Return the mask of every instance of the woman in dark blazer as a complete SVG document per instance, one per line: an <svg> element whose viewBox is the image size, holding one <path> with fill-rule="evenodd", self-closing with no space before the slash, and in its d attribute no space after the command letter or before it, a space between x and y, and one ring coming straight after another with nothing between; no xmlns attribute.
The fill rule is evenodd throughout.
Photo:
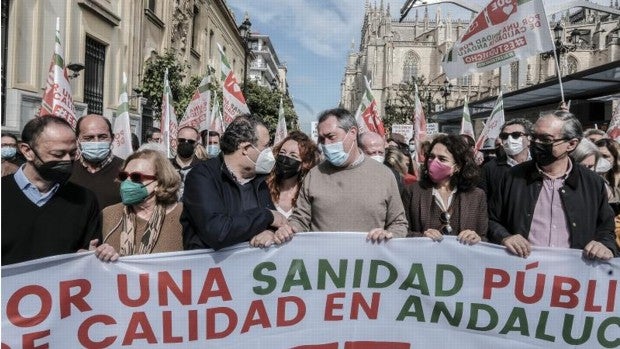
<svg viewBox="0 0 620 349"><path fill-rule="evenodd" d="M444 235L455 235L464 244L472 245L482 240L486 241L486 234L488 226L488 218L486 197L484 192L476 187L479 171L469 147L460 136L452 135L440 135L434 139L426 156L420 181L415 183L408 187L403 195L405 210L409 223L409 236L422 236L429 237L436 241L441 241Z"/></svg>

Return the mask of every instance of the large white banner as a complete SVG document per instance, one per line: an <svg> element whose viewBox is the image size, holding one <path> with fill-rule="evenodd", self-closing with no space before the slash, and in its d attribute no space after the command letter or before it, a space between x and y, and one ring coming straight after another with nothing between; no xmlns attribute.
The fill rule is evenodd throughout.
<svg viewBox="0 0 620 349"><path fill-rule="evenodd" d="M620 343L620 304L618 284L620 273L620 259L604 262L584 261L579 250L535 248L527 260L510 255L501 247L484 243L473 246L460 245L452 236L436 243L426 238L395 239L383 244L372 244L361 233L308 233L299 235L283 246L264 249L250 248L243 244L217 252L208 250L127 257L113 263L101 263L90 253L52 257L2 268L2 348L80 348L154 347L159 348L450 348L617 348Z"/></svg>

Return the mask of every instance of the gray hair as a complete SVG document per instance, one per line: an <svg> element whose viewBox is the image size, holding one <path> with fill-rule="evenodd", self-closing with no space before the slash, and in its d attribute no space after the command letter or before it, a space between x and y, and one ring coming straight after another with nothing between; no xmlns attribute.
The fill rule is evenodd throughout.
<svg viewBox="0 0 620 349"><path fill-rule="evenodd" d="M601 154L596 145L587 138L583 138L576 147L570 154L571 157L575 162L580 163L584 160L590 156L595 155L595 164L598 163L599 157L600 159Z"/></svg>
<svg viewBox="0 0 620 349"><path fill-rule="evenodd" d="M346 109L342 108L336 108L334 109L326 110L321 113L318 118L318 122L319 124L327 120L330 116L334 116L336 119L340 128L341 128L347 132L353 127L358 128L358 126L354 116Z"/></svg>
<svg viewBox="0 0 620 349"><path fill-rule="evenodd" d="M602 130L598 129L590 128L586 130L583 132L584 137L588 137L592 135L598 135L603 137L604 138L609 138L606 132Z"/></svg>
<svg viewBox="0 0 620 349"><path fill-rule="evenodd" d="M562 130L562 134L563 138L568 139L575 139L581 140L583 137L583 131L582 126L580 122L575 115L569 112L561 110L556 111L547 113L541 115L541 118L551 116L563 122Z"/></svg>
<svg viewBox="0 0 620 349"><path fill-rule="evenodd" d="M501 132L503 132L506 127L512 125L519 125L523 127L526 134L531 134L533 126L532 122L524 118L514 118L504 123L501 128Z"/></svg>

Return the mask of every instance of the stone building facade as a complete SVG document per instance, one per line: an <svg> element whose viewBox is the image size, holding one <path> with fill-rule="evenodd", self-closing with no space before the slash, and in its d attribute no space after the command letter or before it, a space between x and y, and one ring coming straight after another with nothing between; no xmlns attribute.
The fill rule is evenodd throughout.
<svg viewBox="0 0 620 349"><path fill-rule="evenodd" d="M146 62L156 53L162 53L167 49L174 49L180 61L186 61L191 67L190 75L205 75L209 66L219 71L220 57L217 47L218 43L223 47L237 77L243 76L245 44L239 33L234 15L223 0L61 0L51 1L29 0L11 0L2 2L2 103L2 130L19 134L25 123L33 117L39 108L53 50L56 18L60 18L61 41L66 63L79 63L86 67L76 77L70 80L77 114L99 113L111 118L115 117L123 71L127 73L130 98L132 131L139 135L152 121L147 110L142 110L142 100L132 90L140 85L141 77Z"/></svg>
<svg viewBox="0 0 620 349"><path fill-rule="evenodd" d="M341 106L355 111L359 103L364 89L363 76L368 77L380 111L384 115L386 103L395 100L398 91L413 77L424 77L424 86L419 86L421 94L429 94L436 111L462 106L466 97L474 101L498 95L500 89L505 93L541 83L556 78L554 58L544 60L539 55L487 72L473 74L449 81L452 85L451 94L444 98L442 88L446 79L441 66L444 55L454 43L468 28L468 20L452 19L450 14L443 15L437 5L435 14L429 14L429 7L420 7L410 13L402 23L392 17L389 6L371 5L367 1L361 33L361 41L357 50L352 46L346 64L344 76L341 85ZM561 57L560 66L563 75L619 60L620 56L620 8L616 2L605 9L610 12L601 12L588 9L566 11L553 15L550 21L551 29L559 23L564 28L561 34L564 42L576 45L576 50ZM420 96L425 100L429 96Z"/></svg>

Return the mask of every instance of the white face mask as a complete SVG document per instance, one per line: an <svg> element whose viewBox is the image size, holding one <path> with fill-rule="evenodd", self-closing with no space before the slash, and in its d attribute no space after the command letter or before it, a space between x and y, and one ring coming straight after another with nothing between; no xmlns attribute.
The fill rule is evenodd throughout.
<svg viewBox="0 0 620 349"><path fill-rule="evenodd" d="M384 156L380 155L374 155L369 157L372 158L372 159L378 161L376 162L383 163L384 161Z"/></svg>
<svg viewBox="0 0 620 349"><path fill-rule="evenodd" d="M249 157L247 158L255 164L255 170L256 174L266 174L270 173L274 166L276 161L271 146L261 151L258 156L256 162L252 161ZM258 151L257 147L252 146L252 147Z"/></svg>
<svg viewBox="0 0 620 349"><path fill-rule="evenodd" d="M600 158L597 163L595 167L595 172L600 173L606 173L610 170L612 169L612 163L608 160L604 158Z"/></svg>
<svg viewBox="0 0 620 349"><path fill-rule="evenodd" d="M519 154L525 148L523 144L523 136L518 138L513 138L512 136L508 136L508 138L502 142L504 150L508 156L513 156Z"/></svg>

